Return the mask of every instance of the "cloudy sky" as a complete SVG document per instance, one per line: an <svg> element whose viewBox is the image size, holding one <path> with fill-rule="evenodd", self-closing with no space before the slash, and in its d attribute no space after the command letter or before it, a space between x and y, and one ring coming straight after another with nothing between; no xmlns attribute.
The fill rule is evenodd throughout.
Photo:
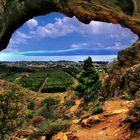
<svg viewBox="0 0 140 140"><path fill-rule="evenodd" d="M49 56L53 55L57 56L57 55L61 56L68 55L116 55L118 51L128 47L137 39L137 36L132 33L129 29L123 28L119 25L115 25L106 23L92 21L90 24L86 25L78 21L75 17L71 18L65 17L63 14L53 13L46 16L42 16L36 17L32 19L27 22L20 28L14 33L7 48L0 54L0 56L12 54L16 55L31 56Z"/></svg>

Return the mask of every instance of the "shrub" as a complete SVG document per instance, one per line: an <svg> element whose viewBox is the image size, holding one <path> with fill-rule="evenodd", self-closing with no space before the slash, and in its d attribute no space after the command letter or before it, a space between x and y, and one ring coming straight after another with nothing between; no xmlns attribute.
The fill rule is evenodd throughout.
<svg viewBox="0 0 140 140"><path fill-rule="evenodd" d="M24 115L22 111L21 112L22 108L22 93L21 93L14 88L12 87L8 87L12 89L9 90L4 93L0 94L0 140L5 139L6 135L7 135L12 132L16 130L19 126L20 127L23 122L23 119Z"/></svg>
<svg viewBox="0 0 140 140"><path fill-rule="evenodd" d="M35 139L33 138L38 139L39 137L40 136L45 135L47 139L51 139L51 137L55 134L60 131L67 131L67 129L69 129L71 125L71 121L63 120L59 119L55 121L49 120L48 120L38 127L39 129L39 131L36 131L29 136L29 139Z"/></svg>
<svg viewBox="0 0 140 140"><path fill-rule="evenodd" d="M53 119L56 115L55 108L51 107L48 108L45 104L43 106L36 111L36 115L42 116L47 119Z"/></svg>
<svg viewBox="0 0 140 140"><path fill-rule="evenodd" d="M101 106L97 106L94 108L93 109L91 113L93 115L99 114L103 112L103 110Z"/></svg>
<svg viewBox="0 0 140 140"><path fill-rule="evenodd" d="M43 100L41 104L44 105L45 104L47 108L48 108L59 103L59 101L58 97L55 97L49 96L47 97Z"/></svg>
<svg viewBox="0 0 140 140"><path fill-rule="evenodd" d="M32 118L34 114L35 113L31 110L27 110L26 115L28 118Z"/></svg>
<svg viewBox="0 0 140 140"><path fill-rule="evenodd" d="M75 102L71 100L67 100L64 102L64 106L65 105L69 107L73 106L74 104L75 106Z"/></svg>
<svg viewBox="0 0 140 140"><path fill-rule="evenodd" d="M35 102L33 100L29 102L27 106L28 109L33 110L35 106Z"/></svg>

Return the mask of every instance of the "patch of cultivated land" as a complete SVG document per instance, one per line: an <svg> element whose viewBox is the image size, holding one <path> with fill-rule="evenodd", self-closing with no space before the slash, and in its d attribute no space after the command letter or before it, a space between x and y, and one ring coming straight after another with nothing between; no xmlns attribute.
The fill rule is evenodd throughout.
<svg viewBox="0 0 140 140"><path fill-rule="evenodd" d="M24 87L34 91L45 92L64 92L73 84L73 80L71 76L65 73L62 69L57 67L39 68L30 68L30 69L26 67L13 67L15 68L5 66L0 66L0 68L2 67L2 69L0 71L0 79L7 80L11 82L17 83L18 84ZM47 81L46 79L47 76Z"/></svg>

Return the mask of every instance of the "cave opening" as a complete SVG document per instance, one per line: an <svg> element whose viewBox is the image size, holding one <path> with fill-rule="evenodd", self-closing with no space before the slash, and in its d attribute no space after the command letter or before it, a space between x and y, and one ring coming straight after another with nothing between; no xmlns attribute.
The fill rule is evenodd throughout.
<svg viewBox="0 0 140 140"><path fill-rule="evenodd" d="M1 52L0 57L0 61L47 61L52 60L56 61L61 60L80 61L84 60L88 56L92 56L93 61L108 61L112 60L117 57L118 52L129 47L136 41L138 37L132 32L129 29L121 27L119 24L106 23L102 22L92 21L88 24L85 24L77 20L77 18L75 17L70 18L58 13L54 12L46 16L39 16L28 21L20 28L14 33L10 40L9 44L7 48Z"/></svg>

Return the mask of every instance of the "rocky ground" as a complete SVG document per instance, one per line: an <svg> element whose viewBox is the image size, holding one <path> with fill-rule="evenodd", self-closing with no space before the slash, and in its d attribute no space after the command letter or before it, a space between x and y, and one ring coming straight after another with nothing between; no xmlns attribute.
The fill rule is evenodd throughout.
<svg viewBox="0 0 140 140"><path fill-rule="evenodd" d="M62 131L60 131L54 135L51 139L52 140L130 140L128 139L135 140L139 140L140 136L140 132L138 128L132 130L131 127L132 124L137 122L137 118L131 115L130 115L135 105L135 100L125 100L118 98L113 98L106 101L102 104L103 112L99 114L93 115L89 115L91 114L87 111L82 110L82 115L78 116L76 115L79 110L80 110L83 103L84 102L80 99L76 98L73 97L73 92L69 92L69 94L65 93L59 93L60 103L57 105L56 110L59 110L58 114L59 112L60 117L65 116L70 117L72 123L71 124L70 128ZM26 126L23 127L19 129L15 132L11 134L11 139L14 140L28 140L28 137L33 133L39 130L32 124L38 119L43 120L41 119L45 119L41 116L37 117L35 115L32 119L27 119ZM39 93L34 92L27 90L23 89L25 90L25 95L23 96L26 106L26 99L30 98L34 99L36 104L35 109L39 108L40 104L41 101L48 96L58 97L58 93L49 94ZM6 81L0 81L0 92L4 91L10 87L11 85L12 84ZM67 99L74 100L75 104L71 106L67 107L65 105L65 100L69 100ZM47 136L43 135L36 138L31 138L31 140L46 140ZM62 114L62 110L66 110L63 112Z"/></svg>

